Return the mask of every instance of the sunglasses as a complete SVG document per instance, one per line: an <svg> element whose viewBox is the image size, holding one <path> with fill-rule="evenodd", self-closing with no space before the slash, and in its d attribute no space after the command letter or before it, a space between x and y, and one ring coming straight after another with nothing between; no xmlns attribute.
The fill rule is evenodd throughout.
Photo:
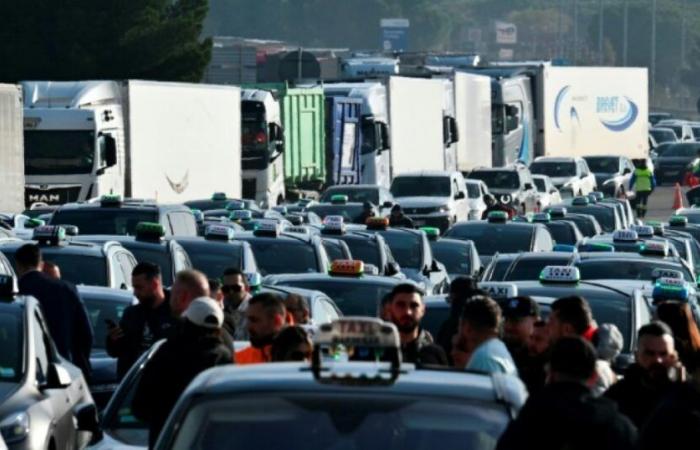
<svg viewBox="0 0 700 450"><path fill-rule="evenodd" d="M234 285L223 285L221 288L222 292L226 294L227 293L232 292L237 293L242 291L243 290L243 286L238 284Z"/></svg>

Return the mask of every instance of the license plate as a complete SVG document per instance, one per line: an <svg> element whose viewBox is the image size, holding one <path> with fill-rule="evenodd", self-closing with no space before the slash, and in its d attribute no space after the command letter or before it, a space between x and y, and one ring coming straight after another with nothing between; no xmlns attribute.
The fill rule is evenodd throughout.
<svg viewBox="0 0 700 450"><path fill-rule="evenodd" d="M679 174L679 171L665 171L664 174L668 176L674 176Z"/></svg>

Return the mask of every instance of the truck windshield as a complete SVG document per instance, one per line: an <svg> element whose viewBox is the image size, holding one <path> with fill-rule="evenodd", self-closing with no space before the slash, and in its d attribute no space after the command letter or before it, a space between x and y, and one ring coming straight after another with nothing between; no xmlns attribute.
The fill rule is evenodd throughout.
<svg viewBox="0 0 700 450"><path fill-rule="evenodd" d="M267 130L264 106L261 102L243 101L241 105L242 128L241 129L241 141L243 146L251 146L255 147L261 145L265 146L267 142Z"/></svg>
<svg viewBox="0 0 700 450"><path fill-rule="evenodd" d="M451 193L450 177L437 177L421 176L419 177L398 177L393 180L390 190L394 197L410 197L414 196L435 197L449 197Z"/></svg>
<svg viewBox="0 0 700 450"><path fill-rule="evenodd" d="M25 158L25 174L30 175L53 175L84 174L92 172L95 152L95 138L94 131L86 130L73 131L55 130L29 130L24 132Z"/></svg>
<svg viewBox="0 0 700 450"><path fill-rule="evenodd" d="M573 162L533 162L530 167L531 174L547 175L551 178L570 177L576 176L576 164Z"/></svg>
<svg viewBox="0 0 700 450"><path fill-rule="evenodd" d="M538 192L546 192L546 183L544 179L540 178L533 178L534 183L536 188Z"/></svg>
<svg viewBox="0 0 700 450"><path fill-rule="evenodd" d="M473 171L469 176L469 178L482 180L486 184L489 189L503 189L516 190L520 188L520 184L518 174L514 171Z"/></svg>

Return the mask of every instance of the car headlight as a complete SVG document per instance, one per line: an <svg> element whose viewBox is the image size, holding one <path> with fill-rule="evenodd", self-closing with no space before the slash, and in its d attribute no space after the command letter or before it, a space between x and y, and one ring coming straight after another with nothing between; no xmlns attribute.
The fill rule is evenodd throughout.
<svg viewBox="0 0 700 450"><path fill-rule="evenodd" d="M19 442L27 437L29 433L29 417L24 411L7 417L0 422L0 433L5 442L8 444Z"/></svg>
<svg viewBox="0 0 700 450"><path fill-rule="evenodd" d="M449 208L446 204L435 209L435 212L440 213L447 213L449 212Z"/></svg>

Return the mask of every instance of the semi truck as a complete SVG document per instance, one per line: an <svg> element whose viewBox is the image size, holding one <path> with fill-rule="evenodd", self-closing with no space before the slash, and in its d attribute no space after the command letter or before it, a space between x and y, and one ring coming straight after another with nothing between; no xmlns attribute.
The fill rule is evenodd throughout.
<svg viewBox="0 0 700 450"><path fill-rule="evenodd" d="M25 180L24 169L23 118L22 91L20 86L3 84L0 87L0 193L0 211L4 212L15 213L22 211L24 207L23 193Z"/></svg>
<svg viewBox="0 0 700 450"><path fill-rule="evenodd" d="M29 205L38 202L53 204L88 200L106 194L114 194L132 198L153 199L164 202L178 202L211 196L213 192L225 192L232 197L241 196L241 108L240 91L238 87L129 80L125 81L79 81L69 82L31 81L23 82L24 104L25 171L26 177L25 202Z"/></svg>
<svg viewBox="0 0 700 450"><path fill-rule="evenodd" d="M457 126L459 137L456 154L457 170L465 174L477 167L489 167L493 166L491 122L492 105L491 100L491 79L485 76L466 73L458 71L453 75L455 105Z"/></svg>

